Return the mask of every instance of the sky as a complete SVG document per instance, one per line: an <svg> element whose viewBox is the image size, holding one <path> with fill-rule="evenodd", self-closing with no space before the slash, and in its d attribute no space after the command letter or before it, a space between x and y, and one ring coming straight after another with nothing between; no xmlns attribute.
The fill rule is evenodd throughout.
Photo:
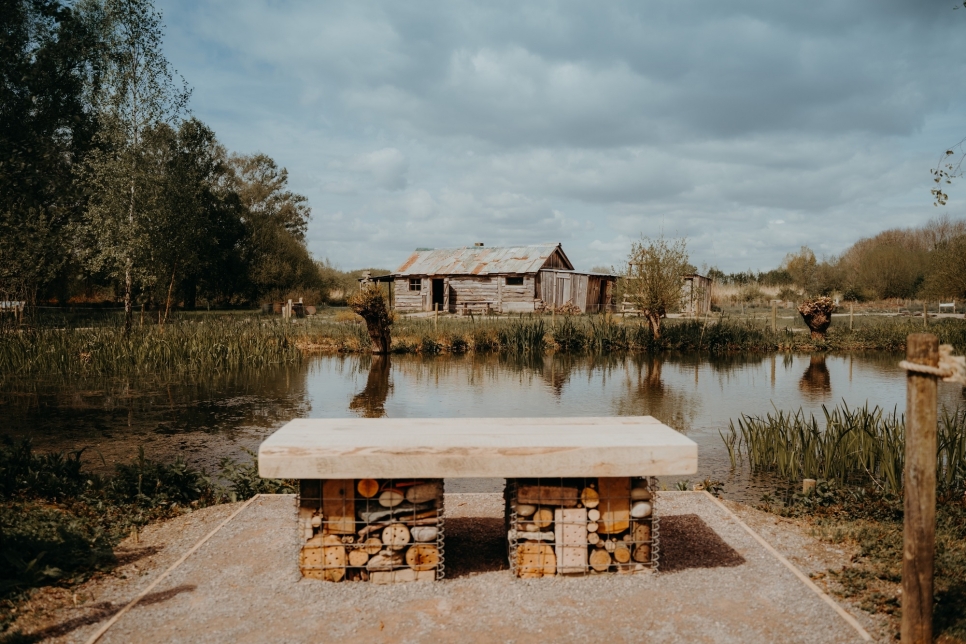
<svg viewBox="0 0 966 644"><path fill-rule="evenodd" d="M787 254L806 244L820 257L837 255L857 240L888 228L920 225L937 216L966 217L966 182L952 186L947 207L932 206L930 173L943 151L966 137L966 9L952 0L817 0L809 2L690 0L607 2L321 2L317 0L155 0L166 26L165 54L193 89L191 108L233 153L265 152L289 171L291 189L308 197L313 213L307 236L310 252L343 268L398 267L415 248L559 242L578 269L622 264L633 241L645 236L686 237L692 264L730 271L774 269Z"/></svg>

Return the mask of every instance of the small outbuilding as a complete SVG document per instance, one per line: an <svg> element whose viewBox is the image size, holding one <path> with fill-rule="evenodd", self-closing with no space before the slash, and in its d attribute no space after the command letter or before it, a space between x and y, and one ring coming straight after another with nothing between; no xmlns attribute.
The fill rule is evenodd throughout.
<svg viewBox="0 0 966 644"><path fill-rule="evenodd" d="M547 309L558 309L570 305L580 312L606 311L610 305L616 275L576 271L559 243L503 247L485 247L481 244L453 249L417 249L394 273L377 280L390 282L391 302L395 309L402 312L411 312L439 310L455 313L486 312L504 313L541 311Z"/></svg>

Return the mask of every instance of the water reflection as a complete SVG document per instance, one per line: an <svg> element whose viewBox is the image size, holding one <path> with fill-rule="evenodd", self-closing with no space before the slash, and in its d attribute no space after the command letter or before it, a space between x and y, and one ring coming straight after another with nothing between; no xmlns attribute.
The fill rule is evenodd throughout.
<svg viewBox="0 0 966 644"><path fill-rule="evenodd" d="M239 456L243 447L253 448L285 421L297 417L494 417L651 415L684 432L699 445L699 478L710 476L729 481L728 495L754 492L754 481L730 477L730 463L718 432L742 414L760 415L778 408L821 414L821 403L844 401L853 406L867 403L903 413L906 379L897 365L902 356L874 353L847 355L757 354L714 357L700 354L601 356L546 355L515 357L494 355L370 357L344 354L309 358L302 365L233 374L196 383L145 379L64 383L25 381L0 387L0 434L31 434L40 449L75 449L87 446L92 463L129 460L142 444L151 458L166 458L181 454L213 471L222 455ZM940 382L940 403L952 407L963 402L961 387Z"/></svg>
<svg viewBox="0 0 966 644"><path fill-rule="evenodd" d="M810 399L823 399L829 396L831 392L831 376L827 366L825 354L817 354L811 356L807 367L799 382L799 389ZM851 380L851 359L850 361L850 382Z"/></svg>
<svg viewBox="0 0 966 644"><path fill-rule="evenodd" d="M390 380L391 362L389 355L372 355L365 388L359 393L354 396L349 405L349 409L354 411L366 418L379 418L386 415L385 404L392 388Z"/></svg>

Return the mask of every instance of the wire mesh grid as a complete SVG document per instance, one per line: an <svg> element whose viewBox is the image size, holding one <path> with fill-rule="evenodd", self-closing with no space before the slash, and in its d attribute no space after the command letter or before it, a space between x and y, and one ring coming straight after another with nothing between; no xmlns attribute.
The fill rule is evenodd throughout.
<svg viewBox="0 0 966 644"><path fill-rule="evenodd" d="M304 577L332 581L364 581L372 583L391 583L442 579L445 574L443 481L439 479L404 480L396 479L302 479L299 486L297 519L300 544L299 566Z"/></svg>
<svg viewBox="0 0 966 644"><path fill-rule="evenodd" d="M506 519L509 565L515 576L525 578L564 575L585 575L611 573L627 574L657 571L659 555L659 519L656 512L657 480L651 477L617 477L613 478L558 478L508 479L505 491Z"/></svg>

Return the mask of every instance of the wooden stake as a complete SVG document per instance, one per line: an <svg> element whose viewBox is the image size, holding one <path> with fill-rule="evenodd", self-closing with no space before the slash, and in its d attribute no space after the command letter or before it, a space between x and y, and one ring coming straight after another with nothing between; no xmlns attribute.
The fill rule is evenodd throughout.
<svg viewBox="0 0 966 644"><path fill-rule="evenodd" d="M771 318L772 324L772 331L777 333L777 303L773 301L772 306Z"/></svg>
<svg viewBox="0 0 966 644"><path fill-rule="evenodd" d="M904 512L901 643L906 644L932 643L933 576L935 543L935 527L937 448L937 389L936 376L907 370L907 396L904 483ZM910 334L907 339L907 362L938 367L938 338L931 334Z"/></svg>
<svg viewBox="0 0 966 644"><path fill-rule="evenodd" d="M854 302L850 302L850 312L849 325L850 331L854 330Z"/></svg>
<svg viewBox="0 0 966 644"><path fill-rule="evenodd" d="M928 316L927 305L924 301L923 306L923 315L924 325L923 323L924 328L928 328Z"/></svg>

